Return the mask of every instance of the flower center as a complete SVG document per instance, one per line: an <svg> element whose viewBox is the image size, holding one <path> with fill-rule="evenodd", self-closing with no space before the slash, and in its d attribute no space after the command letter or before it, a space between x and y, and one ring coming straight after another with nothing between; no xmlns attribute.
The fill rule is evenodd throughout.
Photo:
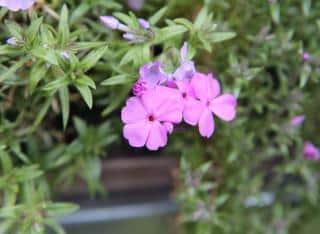
<svg viewBox="0 0 320 234"><path fill-rule="evenodd" d="M182 94L183 99L184 97L185 99L187 95L184 91Z"/></svg>
<svg viewBox="0 0 320 234"><path fill-rule="evenodd" d="M148 118L149 121L152 122L155 120L155 119L153 115L149 115Z"/></svg>

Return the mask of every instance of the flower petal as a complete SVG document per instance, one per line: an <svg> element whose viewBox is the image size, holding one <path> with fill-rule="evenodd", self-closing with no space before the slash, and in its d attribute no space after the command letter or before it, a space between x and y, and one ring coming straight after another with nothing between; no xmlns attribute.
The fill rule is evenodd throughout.
<svg viewBox="0 0 320 234"><path fill-rule="evenodd" d="M207 108L205 108L200 118L199 123L199 131L202 136L207 138L211 137L214 131L214 123L213 116L209 109Z"/></svg>
<svg viewBox="0 0 320 234"><path fill-rule="evenodd" d="M169 76L162 70L161 66L162 66L160 62L158 61L154 62L151 62L142 66L139 72L140 76L139 80L146 82L146 83L149 87L153 87L168 80L169 78Z"/></svg>
<svg viewBox="0 0 320 234"><path fill-rule="evenodd" d="M185 100L185 105L183 113L183 117L185 122L193 126L195 126L199 121L200 117L203 112L205 108L204 104L201 102L191 97L187 97Z"/></svg>
<svg viewBox="0 0 320 234"><path fill-rule="evenodd" d="M163 122L163 125L166 129L169 134L171 134L172 133L174 129L174 125L173 124L169 122L165 122L164 124Z"/></svg>
<svg viewBox="0 0 320 234"><path fill-rule="evenodd" d="M123 122L127 124L131 123L135 123L146 119L147 117L147 113L140 99L136 97L132 97L127 100L126 106L122 109L121 114L121 118Z"/></svg>
<svg viewBox="0 0 320 234"><path fill-rule="evenodd" d="M180 93L178 90L162 86L157 86L153 89L149 89L141 98L144 105L149 112L150 113L154 114L156 119L160 121L166 122L177 123L181 122L182 118L183 105L183 101Z"/></svg>
<svg viewBox="0 0 320 234"><path fill-rule="evenodd" d="M146 142L150 131L151 125L145 121L141 121L141 122L130 124L125 125L123 129L123 132L124 138L128 140L130 145L134 147L142 147L144 146Z"/></svg>
<svg viewBox="0 0 320 234"><path fill-rule="evenodd" d="M236 111L237 101L235 97L233 95L229 94L224 94L212 100L210 104L210 108L213 113L223 120L228 121L230 121L234 119L236 115Z"/></svg>
<svg viewBox="0 0 320 234"><path fill-rule="evenodd" d="M151 125L149 135L147 140L146 147L150 150L157 150L161 147L165 146L167 143L167 129L158 122L156 121Z"/></svg>
<svg viewBox="0 0 320 234"><path fill-rule="evenodd" d="M196 97L202 101L207 102L205 101L210 101L214 98L220 94L220 86L219 82L215 79L213 78L211 74L207 75L200 73L196 73L193 77L191 81L191 85L193 90Z"/></svg>

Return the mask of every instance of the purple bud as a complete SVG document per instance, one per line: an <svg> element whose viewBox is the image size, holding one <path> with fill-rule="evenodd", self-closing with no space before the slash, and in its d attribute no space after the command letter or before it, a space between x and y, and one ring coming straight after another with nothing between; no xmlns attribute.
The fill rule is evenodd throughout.
<svg viewBox="0 0 320 234"><path fill-rule="evenodd" d="M305 116L304 115L300 115L298 116L297 116L291 119L290 121L290 125L294 127L297 127L303 123L305 119Z"/></svg>
<svg viewBox="0 0 320 234"><path fill-rule="evenodd" d="M14 37L10 37L12 38L8 38L6 42L7 44L13 46L17 46L18 42L18 40Z"/></svg>
<svg viewBox="0 0 320 234"><path fill-rule="evenodd" d="M70 56L68 52L64 51L63 51L59 53L61 54L61 55L64 59L69 60L70 58Z"/></svg>
<svg viewBox="0 0 320 234"><path fill-rule="evenodd" d="M320 153L319 149L314 146L311 142L305 142L303 149L303 155L306 160L309 160L316 161L320 160Z"/></svg>
<svg viewBox="0 0 320 234"><path fill-rule="evenodd" d="M119 28L120 22L115 17L111 16L100 16L100 21L107 27L114 30Z"/></svg>
<svg viewBox="0 0 320 234"><path fill-rule="evenodd" d="M135 35L129 33L125 33L124 35L123 33L123 38L127 40L132 41L136 39Z"/></svg>
<svg viewBox="0 0 320 234"><path fill-rule="evenodd" d="M268 0L268 3L271 4L275 3L275 0Z"/></svg>
<svg viewBox="0 0 320 234"><path fill-rule="evenodd" d="M307 52L304 52L302 55L303 61L307 62L308 61L311 59L311 55Z"/></svg>
<svg viewBox="0 0 320 234"><path fill-rule="evenodd" d="M150 28L150 24L147 20L140 18L138 20L139 25L144 29L149 29Z"/></svg>
<svg viewBox="0 0 320 234"><path fill-rule="evenodd" d="M128 5L132 10L136 10L137 11L142 9L144 2L144 0L127 0L128 4Z"/></svg>
<svg viewBox="0 0 320 234"><path fill-rule="evenodd" d="M134 85L132 89L132 91L134 95L140 97L138 96L142 96L147 89L148 87L147 88L147 83L144 81L138 80Z"/></svg>

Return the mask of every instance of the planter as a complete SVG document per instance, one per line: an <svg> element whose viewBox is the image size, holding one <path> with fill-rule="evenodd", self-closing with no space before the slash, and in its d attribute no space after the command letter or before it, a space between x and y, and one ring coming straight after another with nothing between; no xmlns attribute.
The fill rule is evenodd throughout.
<svg viewBox="0 0 320 234"><path fill-rule="evenodd" d="M177 211L177 205L169 200L164 200L162 201L156 201L137 204L104 206L101 204L95 208L94 206L88 207L82 207L80 211L69 216L64 217L60 221L65 228L68 234L100 234L104 233L117 234L178 234L178 229L175 220L175 215Z"/></svg>
<svg viewBox="0 0 320 234"><path fill-rule="evenodd" d="M85 185L82 181L78 181L76 185L70 189L65 188L60 191L60 196L69 201L77 202L81 207L79 211L71 215L62 218L59 221L65 228L68 234L100 234L104 233L117 234L177 234L176 216L178 209L177 204L172 201L171 196L174 183L173 175L178 165L177 160L171 157L163 157L159 158L149 157L136 158L128 157L123 157L106 160L103 163L102 182L108 192L108 196L104 199L92 200L88 199Z"/></svg>

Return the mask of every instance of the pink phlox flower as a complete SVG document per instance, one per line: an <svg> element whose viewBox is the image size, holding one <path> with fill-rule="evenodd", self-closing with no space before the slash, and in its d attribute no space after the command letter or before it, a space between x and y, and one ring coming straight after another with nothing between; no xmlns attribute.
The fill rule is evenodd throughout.
<svg viewBox="0 0 320 234"><path fill-rule="evenodd" d="M189 85L187 82L181 83L182 82L177 82L178 87L183 96L185 101L184 104L183 117L185 122L193 126L198 125L200 134L204 137L209 138L213 133L215 128L213 114L217 116L221 119L225 121L230 121L234 119L236 115L236 109L237 103L236 99L233 95L229 94L224 94L220 95L220 85L218 81L213 78L211 74L207 75L200 73L196 73L191 80Z"/></svg>
<svg viewBox="0 0 320 234"><path fill-rule="evenodd" d="M5 7L7 7L9 10L14 11L25 10L31 7L35 2L35 0L0 0L0 6Z"/></svg>
<svg viewBox="0 0 320 234"><path fill-rule="evenodd" d="M133 97L129 98L121 113L121 118L125 125L123 131L124 137L128 140L130 145L134 147L141 147L145 146L150 150L157 150L161 147L164 147L167 143L167 135L173 132L173 125L182 122L182 110L183 108L182 99L178 91L174 89L162 86L156 86L149 89L140 97Z"/></svg>
<svg viewBox="0 0 320 234"><path fill-rule="evenodd" d="M290 120L290 125L293 127L297 127L301 125L305 120L305 116L303 115L300 115L296 116Z"/></svg>
<svg viewBox="0 0 320 234"><path fill-rule="evenodd" d="M303 150L303 155L305 159L310 160L316 161L320 160L320 152L318 148L313 144L310 142L308 141L304 143Z"/></svg>

